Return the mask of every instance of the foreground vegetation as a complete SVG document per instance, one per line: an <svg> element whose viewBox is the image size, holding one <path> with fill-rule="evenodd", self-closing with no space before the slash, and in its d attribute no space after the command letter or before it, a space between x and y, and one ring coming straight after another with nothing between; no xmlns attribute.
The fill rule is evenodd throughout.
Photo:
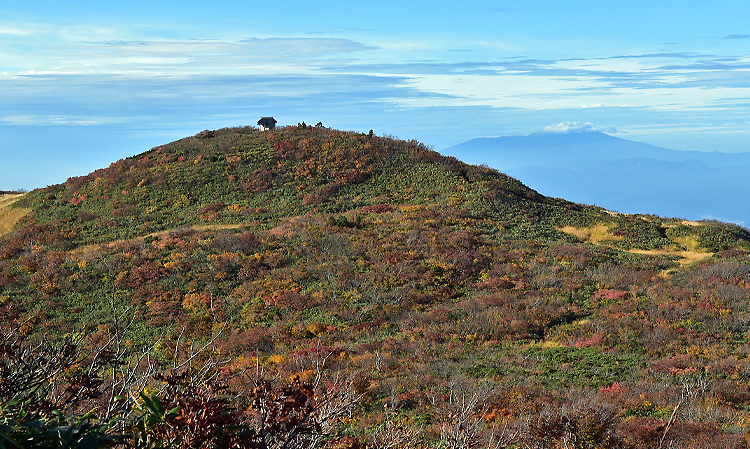
<svg viewBox="0 0 750 449"><path fill-rule="evenodd" d="M745 447L750 419L750 303L750 233L728 224L618 214L541 195L501 173L441 156L418 143L302 125L264 133L248 128L209 131L159 147L66 183L27 193L12 206L26 216L0 239L0 401L0 447L423 447L554 448Z"/></svg>

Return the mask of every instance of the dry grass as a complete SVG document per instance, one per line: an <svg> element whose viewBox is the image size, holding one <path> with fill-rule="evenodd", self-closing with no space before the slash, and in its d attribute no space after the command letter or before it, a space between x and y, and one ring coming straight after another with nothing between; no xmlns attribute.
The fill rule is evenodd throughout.
<svg viewBox="0 0 750 449"><path fill-rule="evenodd" d="M626 251L631 253L647 255L664 255L677 256L681 258L679 261L681 265L685 265L697 262L711 256L714 253L709 253L697 251L680 251L658 250L642 250L632 249Z"/></svg>
<svg viewBox="0 0 750 449"><path fill-rule="evenodd" d="M193 229L198 230L210 230L233 229L237 229L248 225L245 223L240 224L233 224L211 225L204 225L192 226ZM172 231L167 231L170 232Z"/></svg>
<svg viewBox="0 0 750 449"><path fill-rule="evenodd" d="M186 230L202 231L213 230L213 231L227 229L237 229L248 225L243 223L241 224L229 224L207 225L191 225L185 226L178 228L170 229L149 234L145 236L139 238L152 237L162 237L171 233L179 229Z"/></svg>
<svg viewBox="0 0 750 449"><path fill-rule="evenodd" d="M688 236L686 237L680 237L672 239L676 244L685 249L681 250L669 251L663 250L641 251L633 250L629 252L651 255L669 255L681 257L680 264L683 265L691 264L702 260L713 255L714 254L698 249L698 240L694 237ZM690 222L682 222L685 224L696 226L700 226L700 223Z"/></svg>
<svg viewBox="0 0 750 449"><path fill-rule="evenodd" d="M703 224L698 222L686 220L684 220L677 223L671 224L664 224L664 227L671 228L677 227L678 225L691 226L703 226Z"/></svg>
<svg viewBox="0 0 750 449"><path fill-rule="evenodd" d="M680 245L689 251L697 251L698 245L698 238L690 236L685 237L681 237L673 238L672 240Z"/></svg>
<svg viewBox="0 0 750 449"><path fill-rule="evenodd" d="M145 236L134 238L137 239L143 239L147 237L162 237L176 231L177 229L201 231L210 230L235 229L247 226L247 224L221 224L219 225L199 225L185 226L152 233ZM117 240L100 244L95 244L80 246L69 251L68 254L81 258L89 258L100 251L104 245L115 245L123 242L126 240Z"/></svg>
<svg viewBox="0 0 750 449"><path fill-rule="evenodd" d="M533 344L529 347L533 347L535 346L543 348L555 348L564 346L560 342L553 340L545 340L537 344Z"/></svg>
<svg viewBox="0 0 750 449"><path fill-rule="evenodd" d="M0 236L12 230L14 225L31 210L26 209L18 209L10 207L12 204L23 196L23 194L6 194L4 195L0 195Z"/></svg>
<svg viewBox="0 0 750 449"><path fill-rule="evenodd" d="M712 254L698 249L698 243L696 238L692 237L681 237L672 239L676 246L685 249L679 250L643 250L633 249L627 250L627 252L645 255L666 255L680 257L680 265L688 265L702 260L713 255ZM586 243L597 245L606 240L616 240L619 238L608 233L610 228L605 224L600 224L586 228L577 228L569 226L557 229L561 231L574 236L580 239ZM684 221L682 224L693 226L700 226L700 223Z"/></svg>
<svg viewBox="0 0 750 449"><path fill-rule="evenodd" d="M609 227L605 224L599 224L594 226L586 228L579 228L568 226L558 229L561 231L576 237L587 243L598 245L605 240L618 240L623 238L609 234Z"/></svg>

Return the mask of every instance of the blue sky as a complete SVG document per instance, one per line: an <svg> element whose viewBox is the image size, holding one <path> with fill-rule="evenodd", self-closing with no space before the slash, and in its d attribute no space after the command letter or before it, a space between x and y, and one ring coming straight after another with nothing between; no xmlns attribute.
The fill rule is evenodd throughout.
<svg viewBox="0 0 750 449"><path fill-rule="evenodd" d="M475 137L526 134L549 127L564 131L569 123L607 131L616 136L682 150L750 152L750 0L597 2L579 1L352 1L203 2L183 1L77 2L4 0L0 5L0 190L43 187L108 165L116 160L205 129L254 124L260 116L273 115L283 124L323 122L325 126L417 139L439 150Z"/></svg>

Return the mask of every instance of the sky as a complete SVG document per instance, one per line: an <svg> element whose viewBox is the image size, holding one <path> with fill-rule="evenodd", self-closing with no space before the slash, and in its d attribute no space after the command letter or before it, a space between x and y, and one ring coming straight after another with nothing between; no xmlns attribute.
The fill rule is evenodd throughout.
<svg viewBox="0 0 750 449"><path fill-rule="evenodd" d="M66 181L67 177L84 175L117 160L204 130L255 124L261 116L275 116L281 125L322 122L324 126L418 140L439 151L479 136L524 135L545 129L565 132L568 128L602 130L615 136L681 150L738 152L750 150L750 0L604 2L600 1L516 0L462 2L437 0L219 2L131 0L127 2L4 0L0 5L0 190L32 189Z"/></svg>

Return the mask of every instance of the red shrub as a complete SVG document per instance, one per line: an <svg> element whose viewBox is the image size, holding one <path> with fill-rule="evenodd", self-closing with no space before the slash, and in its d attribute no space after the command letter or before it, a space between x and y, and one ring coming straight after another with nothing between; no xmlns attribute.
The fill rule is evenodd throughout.
<svg viewBox="0 0 750 449"><path fill-rule="evenodd" d="M203 206L199 211L199 214L203 214L213 212L217 212L225 207L225 203L214 203L212 204Z"/></svg>

